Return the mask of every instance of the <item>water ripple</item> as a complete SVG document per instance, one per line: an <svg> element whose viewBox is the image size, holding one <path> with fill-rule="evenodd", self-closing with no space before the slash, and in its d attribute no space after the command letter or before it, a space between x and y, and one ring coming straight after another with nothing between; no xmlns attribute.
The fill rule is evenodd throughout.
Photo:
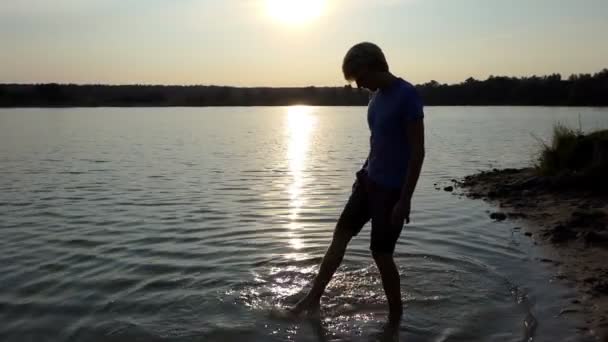
<svg viewBox="0 0 608 342"><path fill-rule="evenodd" d="M273 316L275 310L296 302L308 288L331 238L337 218L348 197L355 173L367 153L368 133L360 108L268 108L92 109L0 110L0 248L0 339L4 341L44 340L67 341L366 341L381 331L387 311L381 280L369 251L369 225L351 242L342 265L322 299L321 321L295 321ZM395 252L407 314L400 333L407 341L553 341L565 337L579 338L574 324L559 317L559 301L572 295L551 280L550 273L536 262L529 241L513 233L508 222L494 224L484 212L492 207L437 190L433 186L484 168L523 165L534 142L530 135L547 136L554 118L583 120L590 127L604 112L565 109L517 108L508 109L444 107L428 109L427 160L413 201L412 224L405 227Z"/></svg>

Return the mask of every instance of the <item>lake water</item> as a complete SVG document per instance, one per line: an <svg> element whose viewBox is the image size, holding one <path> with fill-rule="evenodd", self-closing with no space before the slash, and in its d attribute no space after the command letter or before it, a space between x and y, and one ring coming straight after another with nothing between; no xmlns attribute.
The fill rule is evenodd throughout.
<svg viewBox="0 0 608 342"><path fill-rule="evenodd" d="M371 341L381 330L387 310L378 272L369 253L369 226L351 243L344 262L323 299L322 319L290 321L271 314L273 309L295 302L311 279L330 240L336 219L350 192L353 175L367 155L368 137L364 107L262 107L254 108L172 108L0 109L0 341ZM579 320L558 313L576 295L560 281L554 281L555 270L540 261L541 252L517 229L518 222L493 223L488 216L493 206L435 189L434 184L448 185L450 179L493 167L518 167L530 163L541 139L549 138L552 124L559 121L585 129L608 128L608 109L580 108L478 107L427 107L426 116L427 157L413 202L412 221L404 230L396 250L406 308L400 335L402 341L581 341Z"/></svg>

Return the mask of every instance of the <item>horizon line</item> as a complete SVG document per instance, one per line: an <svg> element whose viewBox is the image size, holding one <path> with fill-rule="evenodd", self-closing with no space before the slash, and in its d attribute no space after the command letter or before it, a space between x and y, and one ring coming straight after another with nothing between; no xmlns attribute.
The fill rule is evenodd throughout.
<svg viewBox="0 0 608 342"><path fill-rule="evenodd" d="M67 82L47 81L45 82L1 82L0 86L16 86L47 85L54 84L64 86L121 86L166 87L217 87L240 88L255 88L259 89L263 88L280 89L305 88L336 88L352 86L354 88L353 84L346 81L344 85L320 85L286 86L244 86L232 85L204 84L200 83L196 84L172 84L150 83L89 83ZM473 77L469 77L459 82L449 83L443 83L433 79L423 83L416 83L415 86L421 86L429 83L436 82L441 85L456 85L464 83L468 80L485 81L495 78L502 78L521 79L537 77L540 78L559 75L563 81L573 76L588 75L593 76L604 72L608 72L608 66L594 73L573 73L566 77L558 72L540 75L536 74L520 76L496 75L491 74L484 79L477 79Z"/></svg>

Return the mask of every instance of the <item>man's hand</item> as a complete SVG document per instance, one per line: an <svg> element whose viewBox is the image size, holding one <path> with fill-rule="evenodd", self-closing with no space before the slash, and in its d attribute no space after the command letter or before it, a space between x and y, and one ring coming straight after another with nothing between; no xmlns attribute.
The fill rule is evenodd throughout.
<svg viewBox="0 0 608 342"><path fill-rule="evenodd" d="M391 216L391 221L392 225L396 226L398 225L402 225L404 221L409 224L410 221L409 216L410 214L411 200L406 200L400 199L393 208Z"/></svg>

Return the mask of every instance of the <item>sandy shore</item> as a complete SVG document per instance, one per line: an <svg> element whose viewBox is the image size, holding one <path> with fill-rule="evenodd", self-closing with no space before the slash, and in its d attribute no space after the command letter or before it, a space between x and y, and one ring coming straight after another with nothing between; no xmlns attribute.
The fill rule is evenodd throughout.
<svg viewBox="0 0 608 342"><path fill-rule="evenodd" d="M581 190L575 184L536 176L531 168L487 171L466 177L462 180L454 180L455 187L463 192L467 197L481 199L497 204L500 210L491 214L491 218L499 221L513 219L523 219L527 223L521 228L533 239L535 244L547 247L550 257L541 261L553 264L556 269L557 278L575 285L579 295L579 300L574 301L562 310L563 315L582 313L586 319L586 329L601 341L608 341L608 198L606 194L595 193L593 189ZM445 191L452 191L454 187L445 187Z"/></svg>

